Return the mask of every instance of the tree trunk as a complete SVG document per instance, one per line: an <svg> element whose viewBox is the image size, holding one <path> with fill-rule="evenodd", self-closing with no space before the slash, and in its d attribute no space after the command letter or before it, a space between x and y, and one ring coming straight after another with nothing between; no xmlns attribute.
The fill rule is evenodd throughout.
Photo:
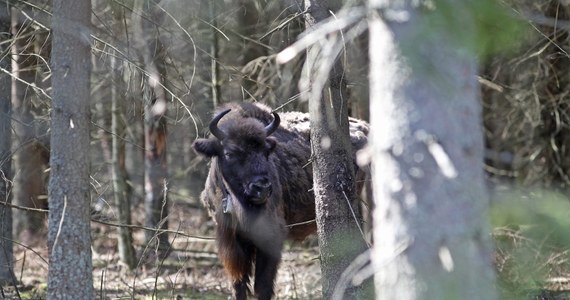
<svg viewBox="0 0 570 300"><path fill-rule="evenodd" d="M244 66L256 59L267 54L266 48L257 43L253 42L253 40L249 40L246 38L254 38L254 34L258 32L257 26L259 26L260 18L259 10L255 0L239 0L238 2L240 9L238 12L238 28L239 32L242 36L239 41L243 46L240 50L241 55L241 65ZM240 87L243 89L245 98L254 98L250 95L256 94L255 88L257 83L249 76L244 76Z"/></svg>
<svg viewBox="0 0 570 300"><path fill-rule="evenodd" d="M144 96L145 116L144 125L145 147L145 226L160 230L168 230L168 212L169 206L167 194L167 145L166 141L167 133L166 128L167 96L163 85L165 72L164 67L164 51L156 25L160 23L159 17L161 13L150 0L141 0L142 10L147 18L140 18L140 30L138 30L140 45L140 51L146 73L146 87ZM146 239L149 244L157 237L156 244L162 255L166 255L171 251L167 233L146 231Z"/></svg>
<svg viewBox="0 0 570 300"><path fill-rule="evenodd" d="M482 123L476 60L471 50L464 47L450 36L448 27L436 26L427 31L424 27L427 15L435 12L416 7L410 1L396 2L369 0L369 10L371 105L371 135L375 208L374 215L374 246L372 258L375 274L376 294L383 299L496 299L489 230L487 219L489 199L484 184ZM466 36L473 33L473 12L465 11L459 1L448 1L461 24L456 24ZM381 20L380 14L389 19Z"/></svg>
<svg viewBox="0 0 570 300"><path fill-rule="evenodd" d="M311 124L311 144L313 164L313 176L316 207L316 218L321 258L321 264L323 288L323 299L330 299L341 275L352 261L356 257L366 250L366 244L358 229L359 219L355 220L353 212L359 210L353 204L357 203L354 164L352 160L352 147L350 142L347 109L346 82L343 77L344 73L342 63L336 59L321 97L319 92L312 89L309 101L309 109ZM305 16L307 29L314 27L316 23L329 17L329 8L326 1L305 0L305 7L310 13ZM318 58L319 50L314 46L308 49L304 72L306 80L312 79L319 68ZM343 299L355 299L363 296L363 290L357 288L349 287ZM309 81L305 82L315 89L314 83ZM335 59L333 56L325 59Z"/></svg>
<svg viewBox="0 0 570 300"><path fill-rule="evenodd" d="M211 87L212 101L213 107L218 107L219 104L221 104L221 88L219 74L219 65L217 61L219 57L219 48L217 26L216 5L216 1L209 1L208 5L209 11L209 16L212 24L211 29L210 61L211 81Z"/></svg>
<svg viewBox="0 0 570 300"><path fill-rule="evenodd" d="M45 174L49 158L49 151L39 140L36 133L37 125L35 117L32 113L32 98L36 92L28 85L36 83L37 56L34 52L35 37L32 26L19 22L22 14L19 10L13 8L12 21L12 33L15 39L12 48L12 72L16 78L12 78L12 87L13 125L15 134L14 145L15 152L14 157L15 170L14 179L14 202L18 205L26 207L47 209ZM41 233L44 226L45 214L31 211L15 211L14 217L15 232L23 242L29 245L35 243L46 232Z"/></svg>
<svg viewBox="0 0 570 300"><path fill-rule="evenodd" d="M54 0L52 24L53 31L52 70L53 94L51 120L51 169L49 185L49 199L48 246L49 254L48 299L94 299L92 272L90 225L90 187L89 176L90 82L91 62L90 58L91 34L90 26L91 0Z"/></svg>
<svg viewBox="0 0 570 300"><path fill-rule="evenodd" d="M11 143L11 99L10 95L11 83L11 76L3 72L0 75L0 286L7 286L9 283L16 287L16 280L13 271L13 264L12 221L12 208L6 205L11 203L11 182L12 178L11 165L11 151L10 147ZM5 4L0 11L0 42L1 40L0 52L7 53L9 42L10 37L8 33L10 28L9 7ZM10 56L4 56L0 61L0 67L6 70L10 70Z"/></svg>
<svg viewBox="0 0 570 300"><path fill-rule="evenodd" d="M118 218L120 224L131 224L131 207L130 203L131 195L131 190L127 184L127 174L125 164L125 139L126 119L124 105L125 98L118 96L118 85L123 82L118 73L117 58L111 55L110 60L111 60L112 80L115 84L111 86L112 115L111 113L112 132L111 159L111 167L115 204L118 210ZM118 227L118 249L121 262L128 266L129 269L134 269L136 265L136 260L131 229L127 227Z"/></svg>

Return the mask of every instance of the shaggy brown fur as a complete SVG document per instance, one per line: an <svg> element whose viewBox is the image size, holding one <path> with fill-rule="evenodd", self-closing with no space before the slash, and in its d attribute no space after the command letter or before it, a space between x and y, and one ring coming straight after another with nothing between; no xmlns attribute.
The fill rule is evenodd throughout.
<svg viewBox="0 0 570 300"><path fill-rule="evenodd" d="M197 152L212 158L209 173L201 199L206 208L217 224L217 237L219 256L228 274L233 282L236 299L245 299L253 264L255 263L255 279L254 292L259 299L268 299L272 298L274 280L281 257L281 251L284 239L302 240L316 231L316 222L311 222L293 226L286 226L316 219L312 177L309 118L307 113L293 112L280 113L280 126L268 137L266 128L274 119L269 108L263 105L246 103L230 103L218 109L216 114L231 109L217 124L222 140L216 137L195 140L193 147ZM350 118L351 139L354 152L364 147L367 141L368 125L365 121ZM250 190L253 182L270 182L270 187ZM357 174L357 178L363 178Z"/></svg>

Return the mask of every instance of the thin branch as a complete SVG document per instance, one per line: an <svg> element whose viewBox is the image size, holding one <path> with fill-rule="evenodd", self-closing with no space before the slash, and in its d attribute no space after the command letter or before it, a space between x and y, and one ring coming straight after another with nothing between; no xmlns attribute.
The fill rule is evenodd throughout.
<svg viewBox="0 0 570 300"><path fill-rule="evenodd" d="M364 250L364 252L357 256L343 272L340 277L340 278L335 286L332 296L332 300L339 300L343 299L344 293L346 289L347 289L352 278L370 262L371 249Z"/></svg>
<svg viewBox="0 0 570 300"><path fill-rule="evenodd" d="M291 224L286 225L286 227L291 228L297 226L298 226L314 223L316 222L316 219L312 219L312 220L305 221Z"/></svg>
<svg viewBox="0 0 570 300"><path fill-rule="evenodd" d="M0 67L0 71L19 81L23 83L29 87L36 91L39 91L39 95L40 94L44 95L47 99L51 100L52 99L50 95L49 95L42 89L38 87L33 83L25 82L27 81L23 80L8 70L5 69Z"/></svg>
<svg viewBox="0 0 570 300"><path fill-rule="evenodd" d="M345 14L339 14L338 18L331 17L317 25L313 30L304 32L301 36L299 40L279 53L276 58L278 64L283 64L288 62L310 46L320 41L328 35L334 32L342 30L362 20L366 17L366 9L361 7L350 8Z"/></svg>
<svg viewBox="0 0 570 300"><path fill-rule="evenodd" d="M343 188L342 192L344 196L348 206L350 210L356 225L360 232L362 238L368 247L369 248L373 247L372 246L367 240L365 237L365 236L364 232L356 215L348 197Z"/></svg>
<svg viewBox="0 0 570 300"><path fill-rule="evenodd" d="M199 240L215 240L215 238L213 237L202 236L187 234L183 232L172 230L159 229L147 227L139 225L129 224L122 224L106 221L99 219L95 218L91 218L91 222L97 223L110 226L117 227L122 227L126 228L139 229L161 233L171 233L183 236L189 238ZM16 209L40 213L49 213L49 210L45 209L41 209L21 206L9 203L0 202L0 206L1 205ZM300 222L299 225L303 225ZM310 220L306 223L311 222Z"/></svg>
<svg viewBox="0 0 570 300"><path fill-rule="evenodd" d="M43 258L41 254L36 251L32 248L24 244L14 240L6 238L7 237L0 236L0 239L13 243L26 249L29 250L36 255L47 265L49 265L48 261L44 258Z"/></svg>
<svg viewBox="0 0 570 300"><path fill-rule="evenodd" d="M215 23L213 24L204 20L200 18L197 20L199 20L205 24L209 26L217 32L221 34L228 42L231 41L229 37L220 29L218 27ZM215 2L211 2L212 5Z"/></svg>
<svg viewBox="0 0 570 300"><path fill-rule="evenodd" d="M262 40L267 37L273 33L282 29L286 26L291 22L301 16L305 14L309 10L305 9L304 11L296 13L292 16L291 16L284 20L274 28L269 31L259 38L259 40Z"/></svg>

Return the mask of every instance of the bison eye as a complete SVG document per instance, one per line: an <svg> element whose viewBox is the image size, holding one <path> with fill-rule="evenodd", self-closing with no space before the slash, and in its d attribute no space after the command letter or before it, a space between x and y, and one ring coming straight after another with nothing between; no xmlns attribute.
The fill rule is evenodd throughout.
<svg viewBox="0 0 570 300"><path fill-rule="evenodd" d="M224 153L224 159L228 161L234 161L240 158L240 157L244 157L242 156L245 155L238 151L233 151L225 150Z"/></svg>
<svg viewBox="0 0 570 300"><path fill-rule="evenodd" d="M235 154L231 152L224 152L224 158L227 160L233 160L235 158Z"/></svg>

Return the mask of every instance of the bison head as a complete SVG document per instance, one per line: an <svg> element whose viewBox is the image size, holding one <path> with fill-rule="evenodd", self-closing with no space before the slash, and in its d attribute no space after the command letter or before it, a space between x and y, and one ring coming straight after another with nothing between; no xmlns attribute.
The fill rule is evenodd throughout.
<svg viewBox="0 0 570 300"><path fill-rule="evenodd" d="M273 111L273 119L270 124L264 125L259 119L243 117L237 113L231 114L219 125L220 121L232 109L228 109L216 115L208 125L213 137L206 139L198 139L192 144L195 151L208 157L216 157L218 166L220 172L229 189L236 195L239 201L250 204L260 205L266 202L272 191L272 173L276 172L274 164L270 161L270 155L276 145L276 141L270 135L279 127L280 121L279 115Z"/></svg>

